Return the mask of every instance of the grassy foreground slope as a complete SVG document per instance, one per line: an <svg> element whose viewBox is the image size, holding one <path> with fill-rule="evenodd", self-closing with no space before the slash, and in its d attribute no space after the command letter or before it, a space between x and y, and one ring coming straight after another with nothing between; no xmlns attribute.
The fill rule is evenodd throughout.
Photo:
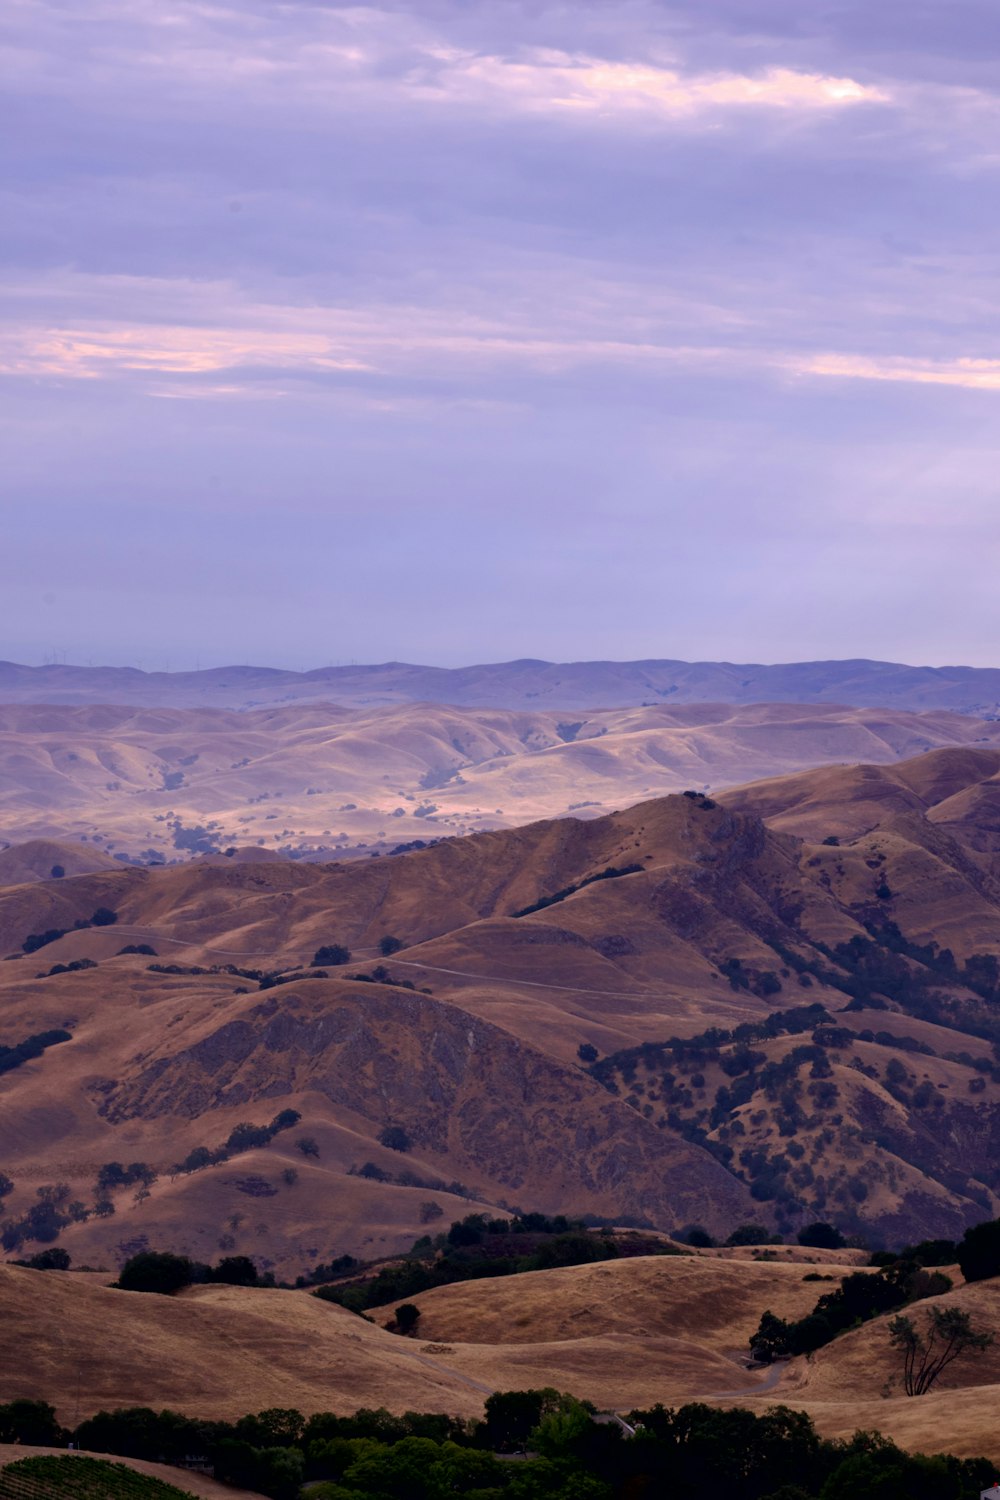
<svg viewBox="0 0 1000 1500"><path fill-rule="evenodd" d="M788 1318L804 1314L832 1283L804 1280L805 1275L838 1277L845 1266L700 1258L642 1260L530 1273L503 1281L441 1288L413 1299L422 1310L418 1335L407 1340L302 1293L200 1287L174 1298L116 1292L75 1275L7 1270L0 1281L0 1312L24 1352L18 1366L0 1369L0 1400L26 1395L54 1401L63 1420L75 1416L77 1369L82 1371L80 1414L139 1402L196 1416L232 1418L271 1405L350 1412L362 1405L476 1416L490 1391L553 1385L612 1411L700 1400L763 1410L778 1402L807 1411L824 1436L848 1436L859 1428L876 1428L913 1451L998 1455L995 1420L1000 1390L1000 1355L956 1363L932 1394L914 1400L898 1394L884 1317L816 1352L762 1373L745 1369L746 1339L766 1307ZM1000 1335L1000 1292L993 1282L958 1288L942 1300L968 1309L978 1327Z"/></svg>

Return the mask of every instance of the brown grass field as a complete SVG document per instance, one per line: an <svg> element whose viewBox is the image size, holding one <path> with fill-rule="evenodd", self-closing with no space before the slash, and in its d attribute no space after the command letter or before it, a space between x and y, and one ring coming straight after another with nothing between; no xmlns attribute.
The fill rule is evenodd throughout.
<svg viewBox="0 0 1000 1500"><path fill-rule="evenodd" d="M660 1402L672 1406L693 1400L766 1408L779 1402L807 1411L825 1436L847 1436L859 1428L876 1428L912 1450L1000 1457L995 1431L1000 1391L1000 1349L955 1365L930 1395L908 1400L897 1388L884 1317L848 1334L815 1355L761 1372L746 1369L746 1341L765 1307L787 1317L807 1312L828 1284L805 1281L802 1262L776 1263L709 1257L643 1258L440 1288L413 1299L422 1310L418 1335L405 1339L304 1293L199 1287L173 1298L118 1292L78 1275L5 1269L0 1276L0 1312L22 1356L0 1372L0 1400L26 1395L54 1401L64 1422L105 1407L138 1403L227 1419L272 1405L347 1413L361 1406L440 1411L475 1417L489 1391L551 1385L621 1413ZM977 1326L1000 1334L1000 1284L959 1287L944 1298L969 1310ZM819 1275L843 1274L843 1260L817 1265Z"/></svg>

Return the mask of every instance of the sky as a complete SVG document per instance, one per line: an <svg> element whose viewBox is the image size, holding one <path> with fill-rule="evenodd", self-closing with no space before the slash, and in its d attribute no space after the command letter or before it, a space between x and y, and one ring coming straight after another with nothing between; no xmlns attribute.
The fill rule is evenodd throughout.
<svg viewBox="0 0 1000 1500"><path fill-rule="evenodd" d="M769 661L861 656L935 664L1000 665L1000 282L1000 9L994 0L571 0L416 0L389 8L297 0L7 0L0 13L0 446L0 657L182 669L241 661L299 668L397 659L449 665L520 657Z"/></svg>

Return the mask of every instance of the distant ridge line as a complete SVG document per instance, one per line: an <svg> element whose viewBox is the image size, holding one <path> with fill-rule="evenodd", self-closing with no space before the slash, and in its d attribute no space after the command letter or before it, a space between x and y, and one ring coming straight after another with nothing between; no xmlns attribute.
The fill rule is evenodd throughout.
<svg viewBox="0 0 1000 1500"><path fill-rule="evenodd" d="M137 667L29 666L0 660L0 702L15 704L126 704L156 707L216 707L240 710L322 700L356 708L431 701L461 707L577 711L691 703L818 703L917 710L947 710L985 718L1000 717L1000 668L955 666L934 667L858 659L763 664L656 659L557 663L534 659L448 668L398 662L324 667L304 672L237 664L188 672L147 672Z"/></svg>

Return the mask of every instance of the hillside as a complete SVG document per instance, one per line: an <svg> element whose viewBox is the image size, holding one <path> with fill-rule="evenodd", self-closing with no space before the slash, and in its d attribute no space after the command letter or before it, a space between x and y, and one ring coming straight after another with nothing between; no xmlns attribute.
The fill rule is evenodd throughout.
<svg viewBox="0 0 1000 1500"><path fill-rule="evenodd" d="M374 665L329 666L306 672L238 665L193 672L144 672L135 668L90 668L58 664L36 667L0 662L0 702L54 704L113 703L153 706L253 708L268 704L331 700L344 705L369 706L411 702L441 702L467 707L579 710L671 703L842 703L917 710L947 709L977 716L994 715L1000 705L1000 669L953 666L934 668L860 659L766 665L655 659L643 661L557 663L530 659L446 669L397 662Z"/></svg>
<svg viewBox="0 0 1000 1500"><path fill-rule="evenodd" d="M609 1411L698 1400L765 1410L779 1401L808 1413L823 1436L843 1436L874 1426L911 1450L996 1455L997 1351L956 1364L932 1393L916 1401L890 1392L894 1373L885 1318L877 1319L805 1359L762 1372L745 1368L745 1341L766 1307L785 1317L807 1312L824 1289L844 1270L843 1262L803 1264L693 1257L636 1260L529 1273L505 1280L442 1288L415 1298L422 1314L418 1336L405 1339L304 1293L201 1286L174 1297L126 1293L97 1285L87 1276L0 1268L0 1312L23 1354L0 1369L0 1401L23 1396L52 1400L63 1420L141 1401L196 1416L230 1418L269 1406L347 1413L363 1406L478 1416L489 1392L552 1384ZM977 1327L1000 1333L997 1284L960 1287L940 1300L969 1310Z"/></svg>
<svg viewBox="0 0 1000 1500"><path fill-rule="evenodd" d="M697 795L661 798L604 818L556 820L462 838L391 858L322 865L238 855L161 869L118 868L15 885L0 891L0 1033L15 1065L0 1073L8 1251L53 1228L78 1262L112 1266L144 1243L184 1250L205 1261L235 1250L289 1275L347 1253L375 1260L474 1207L539 1209L674 1229L699 1220L714 1234L755 1218L786 1232L816 1216L890 1243L956 1232L1000 1206L998 1169L1000 885L988 816L1000 752L950 750L872 772L824 771L733 793L724 806ZM857 803L859 779L888 787L883 820L849 838L805 842L784 825L823 786L823 826L841 826ZM299 1122L206 1164L238 1124L263 1128L289 1108ZM100 1168L139 1162L156 1181L97 1187ZM344 967L312 967L313 953L334 942L352 951ZM113 925L86 926L101 907L117 915Z"/></svg>
<svg viewBox="0 0 1000 1500"><path fill-rule="evenodd" d="M237 712L213 708L0 705L0 839L69 840L75 856L24 854L21 875L11 863L17 853L0 854L0 879L46 878L55 863L75 874L108 859L145 862L186 859L207 850L252 844L287 857L365 857L372 850L486 828L503 828L575 811L588 818L651 796L687 788L712 789L835 762L889 763L937 747L1000 746L1000 725L952 713L773 704L657 706L578 713L447 708L430 702L364 710L309 703Z"/></svg>

